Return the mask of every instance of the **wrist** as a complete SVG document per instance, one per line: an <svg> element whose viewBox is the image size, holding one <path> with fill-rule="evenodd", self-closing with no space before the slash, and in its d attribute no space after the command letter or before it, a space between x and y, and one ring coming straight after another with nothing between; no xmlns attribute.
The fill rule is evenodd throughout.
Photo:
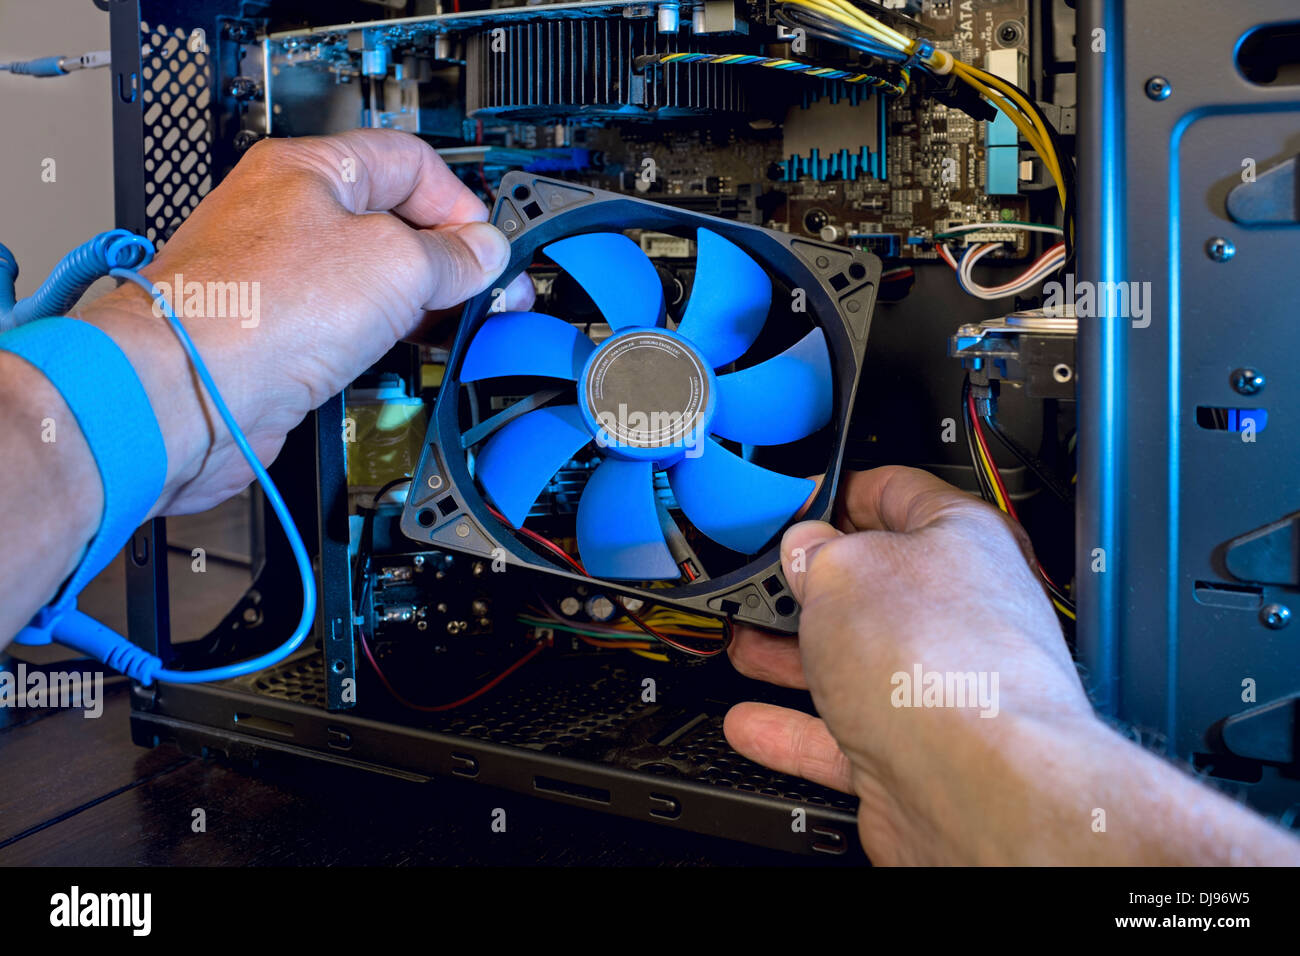
<svg viewBox="0 0 1300 956"><path fill-rule="evenodd" d="M165 319L154 314L152 300L137 287L126 285L78 311L77 317L109 335L128 358L147 395L162 434L167 455L167 473L163 488L150 516L159 515L179 489L198 474L212 447L212 419L201 395L201 390L182 347Z"/></svg>
<svg viewBox="0 0 1300 956"><path fill-rule="evenodd" d="M103 489L93 454L64 398L40 370L16 355L0 350L0 407L6 411L0 422L0 470L6 489L0 508L0 531L16 543L33 528L41 529L33 547L7 547L0 550L0 580L24 582L0 608L0 645L22 628L76 568L99 525L103 511Z"/></svg>
<svg viewBox="0 0 1300 956"><path fill-rule="evenodd" d="M906 859L878 861L933 865L1046 865L1087 862L1093 810L1098 804L1092 772L1111 773L1116 755L1125 742L1089 713L1044 721L1004 711L989 720L951 709L915 711L918 721L909 734L912 743L900 759L906 763L857 773L854 785L862 804L859 827L870 855L872 835L884 837L883 846L906 848Z"/></svg>

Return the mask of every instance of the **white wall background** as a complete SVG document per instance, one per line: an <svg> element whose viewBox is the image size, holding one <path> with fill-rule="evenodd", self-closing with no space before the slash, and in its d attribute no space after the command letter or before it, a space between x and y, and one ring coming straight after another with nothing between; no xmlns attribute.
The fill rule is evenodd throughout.
<svg viewBox="0 0 1300 956"><path fill-rule="evenodd" d="M73 247L114 226L110 67L50 78L35 78L0 72L0 240L14 252L20 268L17 287L19 297L31 294L61 257ZM0 0L0 63L49 55L73 55L109 48L109 16L87 0ZM42 182L42 161L54 159L55 182ZM100 280L94 291L112 288L113 282Z"/></svg>

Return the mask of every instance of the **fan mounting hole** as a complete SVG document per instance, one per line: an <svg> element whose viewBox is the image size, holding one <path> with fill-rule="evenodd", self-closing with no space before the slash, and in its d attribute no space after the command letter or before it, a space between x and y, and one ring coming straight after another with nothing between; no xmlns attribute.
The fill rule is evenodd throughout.
<svg viewBox="0 0 1300 956"><path fill-rule="evenodd" d="M417 515L417 521L419 525L426 528L432 526L435 520L435 513L430 509L425 508L419 511Z"/></svg>
<svg viewBox="0 0 1300 956"><path fill-rule="evenodd" d="M512 194L515 199L522 201L526 200L532 195L529 187L520 184L513 189Z"/></svg>
<svg viewBox="0 0 1300 956"><path fill-rule="evenodd" d="M775 608L778 614L784 617L788 617L794 614L797 608L797 605L794 599L788 595L783 595L775 601Z"/></svg>

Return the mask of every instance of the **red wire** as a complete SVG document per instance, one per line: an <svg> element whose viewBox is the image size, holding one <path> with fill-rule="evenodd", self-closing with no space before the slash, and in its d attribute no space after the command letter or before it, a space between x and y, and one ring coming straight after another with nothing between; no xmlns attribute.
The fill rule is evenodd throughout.
<svg viewBox="0 0 1300 956"><path fill-rule="evenodd" d="M998 469L985 439L976 409L973 391L967 397L968 406L972 420L972 424L975 436L989 465L994 480L1006 504L1007 513L1019 523L1019 519L1010 496L1007 492Z"/></svg>
<svg viewBox="0 0 1300 956"><path fill-rule="evenodd" d="M542 651L546 645L540 642L517 661L486 684L465 697L449 703L436 705L422 705L409 701L395 689L381 669L373 655L363 632L358 629L358 634L364 654L383 685L398 702L411 709L424 712L440 712L454 709L470 702L488 692Z"/></svg>
<svg viewBox="0 0 1300 956"><path fill-rule="evenodd" d="M707 652L700 651L672 640L653 628L631 611L624 608L624 614L652 637L685 653L703 657L711 657L723 651L726 647ZM553 542L537 533L522 526L514 529L547 548L564 559L586 577L591 577L581 563ZM508 526L514 528L504 515L488 504L487 509L495 518Z"/></svg>
<svg viewBox="0 0 1300 956"><path fill-rule="evenodd" d="M552 541L526 527L521 526L514 529L561 557L579 572L585 576L589 576L580 562ZM505 516L494 508L488 505L489 512L500 521L508 526L513 527Z"/></svg>
<svg viewBox="0 0 1300 956"><path fill-rule="evenodd" d="M1006 503L1008 515L1020 524L1020 520L990 451L982 431L981 420L976 410L973 392L967 395L968 408L970 412L974 434L985 454L993 477ZM1063 594L1066 593L1057 586L1040 561L1035 557L1035 563L1039 574L1051 588Z"/></svg>

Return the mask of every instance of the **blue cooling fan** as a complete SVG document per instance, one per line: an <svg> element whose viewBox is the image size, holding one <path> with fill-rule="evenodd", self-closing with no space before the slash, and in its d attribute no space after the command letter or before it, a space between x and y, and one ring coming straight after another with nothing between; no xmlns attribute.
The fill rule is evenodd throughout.
<svg viewBox="0 0 1300 956"><path fill-rule="evenodd" d="M515 528L523 524L536 498L559 469L593 441L602 460L579 499L577 522L578 554L592 576L625 580L677 579L681 574L664 538L654 492L654 469L666 469L671 489L686 516L709 538L739 553L756 554L809 500L816 484L807 478L786 476L750 463L719 444L711 436L751 445L778 445L806 437L830 423L833 404L832 368L824 334L817 328L780 355L740 372L715 376L714 370L741 358L762 331L771 305L772 280L737 246L707 228L698 229L694 287L677 331L664 328L665 302L654 264L623 234L603 232L567 237L542 249L587 291L614 332L599 347L567 321L539 313L511 312L490 315L470 343L459 374L461 383L502 376L535 375L576 382L578 402L531 410L496 432L477 454L476 476L489 497Z"/></svg>
<svg viewBox="0 0 1300 956"><path fill-rule="evenodd" d="M506 176L493 220L512 239L512 258L500 286L544 253L585 290L612 331L599 345L561 315L493 311L490 291L467 305L401 527L408 536L433 547L447 547L569 577L577 576L514 535L558 472L578 455L596 460L576 505L576 550L589 576L618 583L612 589L644 594L627 582L654 582L653 600L788 631L797 628L797 608L780 573L778 533L799 514L824 519L832 509L846 421L855 394L880 265L872 255L526 174ZM671 230L696 240L695 276L685 308L670 321L657 268L623 229ZM699 532L740 556L741 567L687 581L681 572L681 538L654 487L658 471L664 471L676 505ZM749 353L768 321L790 321L784 304L773 310L774 275L805 302L813 329L781 353L735 372L726 370ZM462 393L489 379L552 379L551 386L465 431ZM827 428L832 452L787 475L762 467L728 448L783 445L803 439ZM831 475L819 484L802 475Z"/></svg>

